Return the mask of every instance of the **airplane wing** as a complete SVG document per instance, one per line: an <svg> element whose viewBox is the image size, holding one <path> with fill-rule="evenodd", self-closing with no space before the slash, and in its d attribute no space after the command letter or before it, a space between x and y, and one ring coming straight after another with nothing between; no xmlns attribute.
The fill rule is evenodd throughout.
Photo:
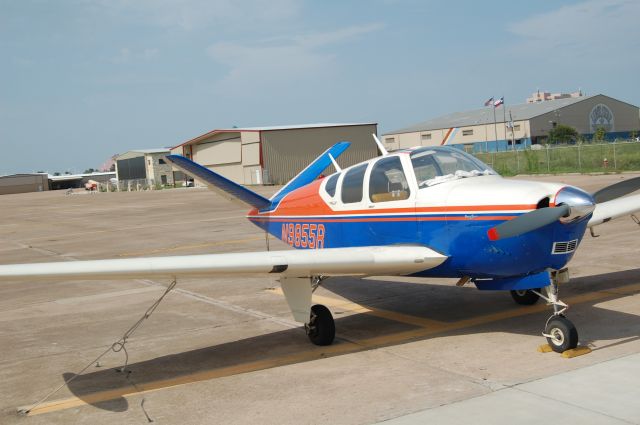
<svg viewBox="0 0 640 425"><path fill-rule="evenodd" d="M199 277L218 275L233 275L280 274L286 277L337 276L405 275L435 267L445 261L447 257L423 246L373 246L366 247L332 248L316 250L294 250L217 254L80 261L4 265L0 265L0 281L69 280L112 280L121 279Z"/></svg>
<svg viewBox="0 0 640 425"><path fill-rule="evenodd" d="M592 216L588 223L588 227L592 227L609 221L613 219L640 211L640 194L636 195L619 198L597 204Z"/></svg>

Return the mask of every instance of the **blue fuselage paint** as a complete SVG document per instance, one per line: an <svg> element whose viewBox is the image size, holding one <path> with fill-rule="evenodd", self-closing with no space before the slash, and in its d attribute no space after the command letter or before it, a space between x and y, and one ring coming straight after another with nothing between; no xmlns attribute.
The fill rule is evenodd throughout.
<svg viewBox="0 0 640 425"><path fill-rule="evenodd" d="M408 244L424 245L449 257L441 266L415 274L424 277L450 277L495 278L528 275L550 269L561 269L569 262L575 251L565 254L552 254L553 243L577 240L579 245L585 232L590 215L577 222L566 224L557 222L520 236L494 241L488 240L487 231L505 220L498 219L482 220L483 213L470 216L443 214L439 216L403 215L402 217L369 215L340 217L331 216L278 218L274 220L249 218L252 222L275 237L282 240L296 248L311 249L300 245L303 236L296 236L296 224L301 230L306 224L307 234L310 225L323 227L323 248L383 245ZM289 225L293 225L293 233L289 234ZM497 214L491 212L492 219Z"/></svg>

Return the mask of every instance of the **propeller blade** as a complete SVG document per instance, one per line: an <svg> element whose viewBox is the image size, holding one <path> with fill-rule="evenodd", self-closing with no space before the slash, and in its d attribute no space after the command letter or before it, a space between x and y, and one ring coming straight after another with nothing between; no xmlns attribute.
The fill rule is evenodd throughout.
<svg viewBox="0 0 640 425"><path fill-rule="evenodd" d="M603 203L626 195L640 189L640 177L636 177L630 179L624 180L599 190L593 193L593 197L597 203Z"/></svg>
<svg viewBox="0 0 640 425"><path fill-rule="evenodd" d="M490 240L497 240L517 236L547 225L570 213L571 208L567 205L559 205L561 206L537 209L500 224L488 230L487 234Z"/></svg>

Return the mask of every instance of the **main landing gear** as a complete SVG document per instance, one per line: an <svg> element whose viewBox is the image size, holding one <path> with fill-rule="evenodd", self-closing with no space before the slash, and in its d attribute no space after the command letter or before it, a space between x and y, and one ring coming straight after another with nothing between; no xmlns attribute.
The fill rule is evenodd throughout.
<svg viewBox="0 0 640 425"><path fill-rule="evenodd" d="M316 304L311 307L309 322L305 324L305 331L311 342L316 345L323 346L331 345L335 337L335 322L329 309L325 305ZM311 278L311 292L313 293L327 277L319 276L315 276Z"/></svg>
<svg viewBox="0 0 640 425"><path fill-rule="evenodd" d="M305 324L305 328L307 335L312 343L316 345L323 346L330 345L333 341L335 337L335 323L330 311L326 306L318 304L311 307L310 318L309 323Z"/></svg>
<svg viewBox="0 0 640 425"><path fill-rule="evenodd" d="M541 290L541 288L538 288L534 290L511 290L510 292L512 297L517 304L522 305L532 305L538 302L540 298L538 294Z"/></svg>
<svg viewBox="0 0 640 425"><path fill-rule="evenodd" d="M280 276L279 280L286 300L296 321L303 324L308 337L313 344L323 346L329 345L335 340L335 323L330 311L326 306L318 304L312 305L312 294L327 277L319 275L309 277L296 277Z"/></svg>

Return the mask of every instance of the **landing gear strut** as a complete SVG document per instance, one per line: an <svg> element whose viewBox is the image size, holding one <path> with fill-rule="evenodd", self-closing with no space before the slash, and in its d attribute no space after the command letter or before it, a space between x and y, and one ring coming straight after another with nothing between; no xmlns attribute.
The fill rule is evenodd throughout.
<svg viewBox="0 0 640 425"><path fill-rule="evenodd" d="M555 352L561 353L567 350L576 348L578 344L578 333L573 323L564 316L564 312L568 309L568 305L558 299L558 285L556 280L552 279L552 284L544 288L546 295L534 290L531 290L553 306L554 312L547 321L543 335L546 338L549 345Z"/></svg>

